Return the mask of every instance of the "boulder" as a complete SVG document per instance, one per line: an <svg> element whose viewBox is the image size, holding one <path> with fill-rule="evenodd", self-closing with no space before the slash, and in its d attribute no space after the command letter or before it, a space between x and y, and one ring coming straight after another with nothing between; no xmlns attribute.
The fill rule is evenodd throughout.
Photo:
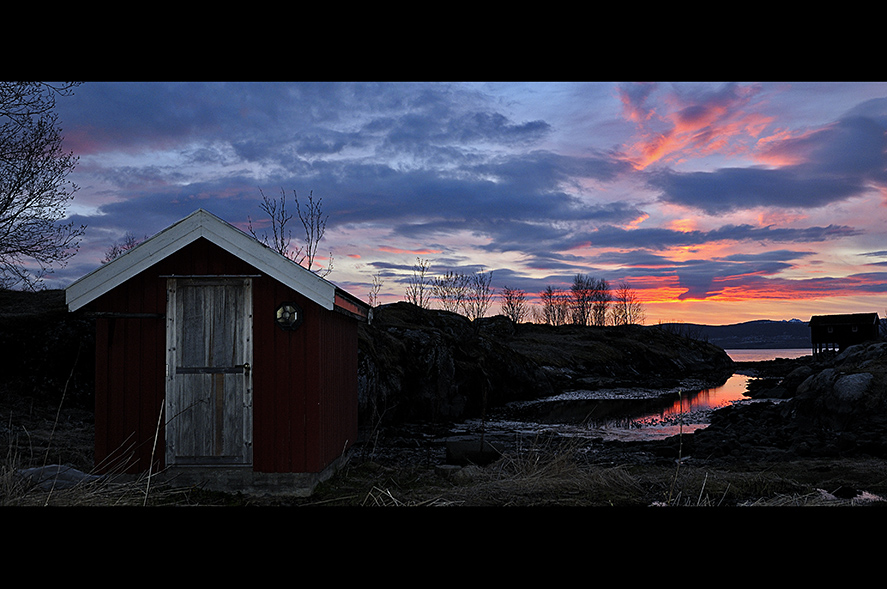
<svg viewBox="0 0 887 589"><path fill-rule="evenodd" d="M445 444L446 450L446 464L463 466L470 465L485 466L500 458L503 453L503 449L479 436L475 437L463 437L447 440Z"/></svg>
<svg viewBox="0 0 887 589"><path fill-rule="evenodd" d="M84 473L69 466L56 464L45 466L18 470L17 474L31 484L41 490L62 489L70 488L83 483L93 482L101 480L103 476Z"/></svg>
<svg viewBox="0 0 887 589"><path fill-rule="evenodd" d="M845 366L856 366L863 368L871 364L876 363L887 357L887 342L878 342L880 343L859 344L850 346L838 355L834 361L834 365L838 367Z"/></svg>
<svg viewBox="0 0 887 589"><path fill-rule="evenodd" d="M838 405L837 410L842 411L849 412L863 400L874 378L872 374L864 372L840 376L835 382L833 389L835 398Z"/></svg>
<svg viewBox="0 0 887 589"><path fill-rule="evenodd" d="M789 406L791 415L801 422L844 431L864 429L887 419L887 384L884 377L887 372L887 344L880 342L851 346L837 356L829 366L796 370L789 375L795 381L805 374L809 374L796 388L794 398Z"/></svg>

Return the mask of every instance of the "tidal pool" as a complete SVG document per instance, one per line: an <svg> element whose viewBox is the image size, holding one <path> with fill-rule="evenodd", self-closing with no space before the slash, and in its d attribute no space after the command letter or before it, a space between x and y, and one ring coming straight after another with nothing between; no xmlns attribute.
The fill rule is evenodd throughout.
<svg viewBox="0 0 887 589"><path fill-rule="evenodd" d="M464 423L467 429L476 431L481 428L488 432L513 433L525 436L544 431L555 432L559 435L622 441L660 439L683 433L690 433L708 425L710 411L741 401L752 402L744 395L749 376L735 373L721 386L710 388L680 388L664 390L648 389L613 389L593 391L572 391L553 397L534 401L509 404L504 410L493 415L484 423L474 420Z"/></svg>
<svg viewBox="0 0 887 589"><path fill-rule="evenodd" d="M469 430L531 435L542 431L550 431L566 436L602 438L606 440L643 440L660 439L683 433L691 433L708 425L710 412L738 402L755 402L745 395L750 376L736 372L721 386L706 388L690 385L673 389L650 389L630 388L589 391L578 390L543 399L509 404L503 410L494 412L484 423L474 420L464 423ZM735 361L762 361L777 358L796 358L810 353L804 349L775 349L771 350L726 350Z"/></svg>

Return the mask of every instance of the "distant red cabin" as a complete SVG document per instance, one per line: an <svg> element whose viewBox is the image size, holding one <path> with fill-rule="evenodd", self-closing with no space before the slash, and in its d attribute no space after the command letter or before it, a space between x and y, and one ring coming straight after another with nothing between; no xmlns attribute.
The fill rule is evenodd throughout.
<svg viewBox="0 0 887 589"><path fill-rule="evenodd" d="M177 476L177 480L223 488L238 487L305 495L332 472L357 437L358 322L369 320L370 306L201 209L69 286L66 295L69 311L82 309L96 316L95 457L98 472L161 473Z"/></svg>
<svg viewBox="0 0 887 589"><path fill-rule="evenodd" d="M818 357L827 352L840 352L850 346L879 339L880 319L877 313L867 313L832 315L823 315L811 317L809 324L811 331L811 340L814 356Z"/></svg>

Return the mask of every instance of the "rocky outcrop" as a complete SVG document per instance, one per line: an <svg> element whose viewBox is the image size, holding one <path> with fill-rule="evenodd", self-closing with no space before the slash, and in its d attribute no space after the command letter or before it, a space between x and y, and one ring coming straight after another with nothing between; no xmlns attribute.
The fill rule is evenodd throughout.
<svg viewBox="0 0 887 589"><path fill-rule="evenodd" d="M808 357L797 361L794 365L782 364L788 374L781 379L771 378L771 385L755 392L753 396L759 399L781 399L776 403L767 402L734 406L714 412L709 426L684 439L684 450L703 457L731 457L744 460L771 458L866 456L887 457L887 342L854 345L831 360L815 362Z"/></svg>
<svg viewBox="0 0 887 589"><path fill-rule="evenodd" d="M375 308L372 324L361 326L359 365L360 413L363 424L411 421L443 421L480 416L488 409L511 401L534 399L572 389L631 384L667 386L678 379L697 376L715 380L732 372L732 362L722 349L706 343L671 334L654 327L629 326L600 328L573 326L556 327L531 324L515 324L501 315L472 322L462 315L438 310L425 310L404 301Z"/></svg>
<svg viewBox="0 0 887 589"><path fill-rule="evenodd" d="M887 342L851 346L835 358L833 365L812 373L797 386L793 399L792 408L794 418L807 421L825 427L840 429L855 429L863 424L872 425L872 421L883 422L887 416L887 348Z"/></svg>
<svg viewBox="0 0 887 589"><path fill-rule="evenodd" d="M486 407L497 405L509 400L533 398L554 392L546 374L533 362L512 350L505 342L513 326L494 321L476 325L463 316L450 312L425 310L407 303L396 303L375 309L372 325L361 325L359 344L359 412L364 423L383 421L391 422L448 420L471 415L481 415Z"/></svg>
<svg viewBox="0 0 887 589"><path fill-rule="evenodd" d="M789 373L782 378L764 377L750 394L756 399L790 399L791 414L797 419L809 421L821 426L841 429L853 426L858 420L870 418L878 414L887 412L887 342L873 342L849 347L838 355L830 359L815 361L808 357L781 364L781 369ZM771 371L780 368L769 367Z"/></svg>
<svg viewBox="0 0 887 589"><path fill-rule="evenodd" d="M634 325L614 327L559 326L522 324L508 344L515 350L544 368L552 380L554 387L560 391L573 389L621 386L669 387L677 385L679 380L694 377L720 383L733 371L735 365L723 349L706 342L682 336L654 326L648 327Z"/></svg>

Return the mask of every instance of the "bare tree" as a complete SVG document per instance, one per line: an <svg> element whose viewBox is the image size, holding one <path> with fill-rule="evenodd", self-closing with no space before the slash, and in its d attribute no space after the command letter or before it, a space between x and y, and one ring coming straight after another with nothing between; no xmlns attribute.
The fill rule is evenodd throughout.
<svg viewBox="0 0 887 589"><path fill-rule="evenodd" d="M612 298L609 283L604 279L595 279L593 283L592 306L592 324L596 326L605 326L607 322L608 308Z"/></svg>
<svg viewBox="0 0 887 589"><path fill-rule="evenodd" d="M333 257L331 251L327 268L314 269L318 246L324 235L328 215L323 215L322 198L314 202L313 191L309 192L308 202L304 211L298 199L297 193L293 189L293 199L298 217L303 227L304 233L303 244L294 249L292 247L293 235L287 225L294 216L286 210L287 201L285 192L282 188L279 200L268 198L260 188L263 201L258 207L269 216L271 232L270 237L267 232L260 236L254 230L251 220L248 216L249 231L256 239L302 266L322 276L328 275L332 270Z"/></svg>
<svg viewBox="0 0 887 589"><path fill-rule="evenodd" d="M107 250L104 259L100 262L103 264L107 263L136 247L138 245L145 239L139 240L132 232L126 232L123 238L115 243Z"/></svg>
<svg viewBox="0 0 887 589"><path fill-rule="evenodd" d="M287 227L288 222L292 219L292 215L286 213L286 195L282 188L280 201L268 198L260 188L263 201L258 207L269 216L271 225L271 237L266 233L259 237L253 228L251 219L248 215L248 228L253 237L282 255L296 262L300 262L302 251L301 247L295 250L291 250L292 233Z"/></svg>
<svg viewBox="0 0 887 589"><path fill-rule="evenodd" d="M478 319L484 317L491 303L493 292L491 286L492 272L478 271L469 278L466 296L462 303L466 316L473 321Z"/></svg>
<svg viewBox="0 0 887 589"><path fill-rule="evenodd" d="M523 321L527 314L527 310L524 290L514 289L504 286L501 295L502 301L501 306L502 310L502 314L509 318L515 323L519 323Z"/></svg>
<svg viewBox="0 0 887 589"><path fill-rule="evenodd" d="M561 325L566 324L570 315L570 296L565 292L548 285L540 294L540 298L542 306L541 317L543 322L552 325Z"/></svg>
<svg viewBox="0 0 887 589"><path fill-rule="evenodd" d="M297 195L294 189L293 194L296 205L296 210L305 231L305 255L306 267L311 270L316 260L318 246L324 235L328 216L323 214L322 197L314 202L313 191L309 192L308 201L304 214L299 203ZM332 270L332 252L330 252L327 268L318 272L327 276Z"/></svg>
<svg viewBox="0 0 887 589"><path fill-rule="evenodd" d="M61 150L63 140L54 109L56 96L70 96L78 83L66 83L57 86L38 82L0 82L0 287L9 288L19 285L31 289L36 288L53 265L64 266L76 252L85 227L59 223L66 215L66 205L78 188L65 178L75 167L78 158Z"/></svg>
<svg viewBox="0 0 887 589"><path fill-rule="evenodd" d="M538 314L539 321L546 324L555 325L555 291L551 285L547 285L546 287L539 295L541 309Z"/></svg>
<svg viewBox="0 0 887 589"><path fill-rule="evenodd" d="M427 275L429 264L428 260L423 260L417 257L416 262L413 268L413 275L408 280L408 285L406 289L405 295L406 301L412 303L422 308L428 308L429 303L428 294L429 285Z"/></svg>
<svg viewBox="0 0 887 589"><path fill-rule="evenodd" d="M596 281L588 276L581 274L577 274L571 287L572 305L572 323L579 325L588 325L591 321L595 298Z"/></svg>
<svg viewBox="0 0 887 589"><path fill-rule="evenodd" d="M614 325L643 324L645 317L645 312L642 304L633 289L626 283L622 281L617 288L613 302L612 317Z"/></svg>
<svg viewBox="0 0 887 589"><path fill-rule="evenodd" d="M378 296L381 291L383 283L381 273L373 274L373 285L369 293L368 300L370 306L375 308L378 304Z"/></svg>
<svg viewBox="0 0 887 589"><path fill-rule="evenodd" d="M439 300L442 309L448 311L457 313L462 306L467 295L469 283L469 278L463 274L452 271L448 271L447 273L432 280L431 287L433 296Z"/></svg>

